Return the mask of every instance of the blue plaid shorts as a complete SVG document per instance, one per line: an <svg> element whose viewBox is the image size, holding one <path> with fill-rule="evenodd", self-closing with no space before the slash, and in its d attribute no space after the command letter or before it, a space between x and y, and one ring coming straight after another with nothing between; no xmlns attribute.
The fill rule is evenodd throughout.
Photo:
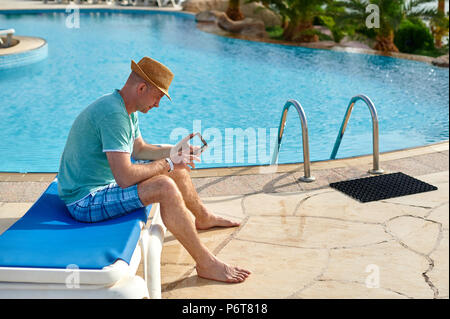
<svg viewBox="0 0 450 319"><path fill-rule="evenodd" d="M89 223L102 221L124 215L140 208L144 207L138 196L137 185L133 185L127 188L120 188L116 183L112 183L88 195L82 199L68 205L67 206L71 216L76 220Z"/></svg>

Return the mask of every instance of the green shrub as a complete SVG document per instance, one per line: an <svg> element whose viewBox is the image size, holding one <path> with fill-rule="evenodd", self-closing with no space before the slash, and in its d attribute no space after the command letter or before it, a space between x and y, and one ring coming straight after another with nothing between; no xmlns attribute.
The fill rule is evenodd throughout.
<svg viewBox="0 0 450 319"><path fill-rule="evenodd" d="M434 42L433 37L430 31L423 21L417 18L410 18L404 20L401 22L397 31L395 34L394 42L397 47L401 52L410 53L415 53L421 51L434 50Z"/></svg>
<svg viewBox="0 0 450 319"><path fill-rule="evenodd" d="M336 42L340 42L340 41L346 34L345 30L341 26L337 24L331 16L320 15L320 16L315 16L313 24L327 27L331 32L332 33L332 37L329 36L324 34L319 34L319 38L321 41L326 40L333 40Z"/></svg>
<svg viewBox="0 0 450 319"><path fill-rule="evenodd" d="M266 27L266 30L270 38L277 39L282 39L283 33L284 31L282 27L280 26L275 26L271 27Z"/></svg>
<svg viewBox="0 0 450 319"><path fill-rule="evenodd" d="M355 32L359 33L367 37L368 38L375 40L377 35L375 30L374 28L370 28L370 29L365 26L359 26L359 27L355 29Z"/></svg>

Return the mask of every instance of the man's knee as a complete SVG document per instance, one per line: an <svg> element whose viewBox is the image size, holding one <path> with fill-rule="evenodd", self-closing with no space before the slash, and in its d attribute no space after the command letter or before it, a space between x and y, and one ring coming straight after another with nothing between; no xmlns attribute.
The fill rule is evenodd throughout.
<svg viewBox="0 0 450 319"><path fill-rule="evenodd" d="M181 194L174 180L164 175L159 175L149 179L138 184L138 192L141 187L144 197L148 192L150 196L151 195L155 195L157 192L160 201L164 201L166 199L170 199L174 200L177 197L181 197Z"/></svg>
<svg viewBox="0 0 450 319"><path fill-rule="evenodd" d="M160 188L163 195L172 196L176 196L180 194L181 194L174 180L169 177L162 175L161 175L159 179Z"/></svg>
<svg viewBox="0 0 450 319"><path fill-rule="evenodd" d="M186 179L191 177L190 176L189 172L185 169L177 169L179 170L175 170L169 173L168 172L168 176L174 180L182 180Z"/></svg>

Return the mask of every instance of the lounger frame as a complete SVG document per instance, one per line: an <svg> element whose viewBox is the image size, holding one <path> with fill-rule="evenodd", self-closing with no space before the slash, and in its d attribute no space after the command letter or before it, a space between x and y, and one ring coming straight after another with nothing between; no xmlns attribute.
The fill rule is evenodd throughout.
<svg viewBox="0 0 450 319"><path fill-rule="evenodd" d="M134 298L150 298L157 299L161 298L161 279L160 266L162 247L166 230L160 216L159 203L154 203L152 209L154 210L153 217L149 226L141 222L141 232L140 237L129 264L122 260L118 260L102 269L80 269L70 267L66 269L58 268L42 268L0 267L0 298ZM143 257L144 279L136 275L140 262Z"/></svg>

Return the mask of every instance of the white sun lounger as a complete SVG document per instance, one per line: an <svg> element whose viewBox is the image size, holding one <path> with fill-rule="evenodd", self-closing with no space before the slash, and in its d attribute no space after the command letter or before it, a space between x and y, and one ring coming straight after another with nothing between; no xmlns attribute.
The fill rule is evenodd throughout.
<svg viewBox="0 0 450 319"><path fill-rule="evenodd" d="M12 37L15 32L15 30L13 29L0 29L0 47L7 46L5 47L9 47L12 43ZM1 36L5 36L6 34L6 46L4 43L1 38Z"/></svg>
<svg viewBox="0 0 450 319"><path fill-rule="evenodd" d="M0 298L161 298L160 257L166 229L160 217L159 204L153 204L150 212L150 207L144 208L125 216L103 222L90 224L78 222L65 215L65 206L57 194L57 179L55 179L48 188L24 216L0 236ZM104 246L108 244L107 237L125 239L126 243L106 250ZM89 264L92 255L92 263L100 263L106 260L114 260L102 268L82 266L84 262ZM89 243L89 234L101 234L101 237L93 238L93 247L87 247L86 251L82 249ZM144 279L135 274L143 257ZM64 247L66 242L73 243L73 238L79 238L84 247L70 244ZM153 217L149 227L145 226L146 219L153 212ZM84 254L89 254L82 260L76 259ZM104 244L96 244L104 238ZM52 254L53 248L60 252ZM52 211L47 217L45 211ZM37 242L30 244L29 239ZM97 250L100 257L95 256Z"/></svg>

